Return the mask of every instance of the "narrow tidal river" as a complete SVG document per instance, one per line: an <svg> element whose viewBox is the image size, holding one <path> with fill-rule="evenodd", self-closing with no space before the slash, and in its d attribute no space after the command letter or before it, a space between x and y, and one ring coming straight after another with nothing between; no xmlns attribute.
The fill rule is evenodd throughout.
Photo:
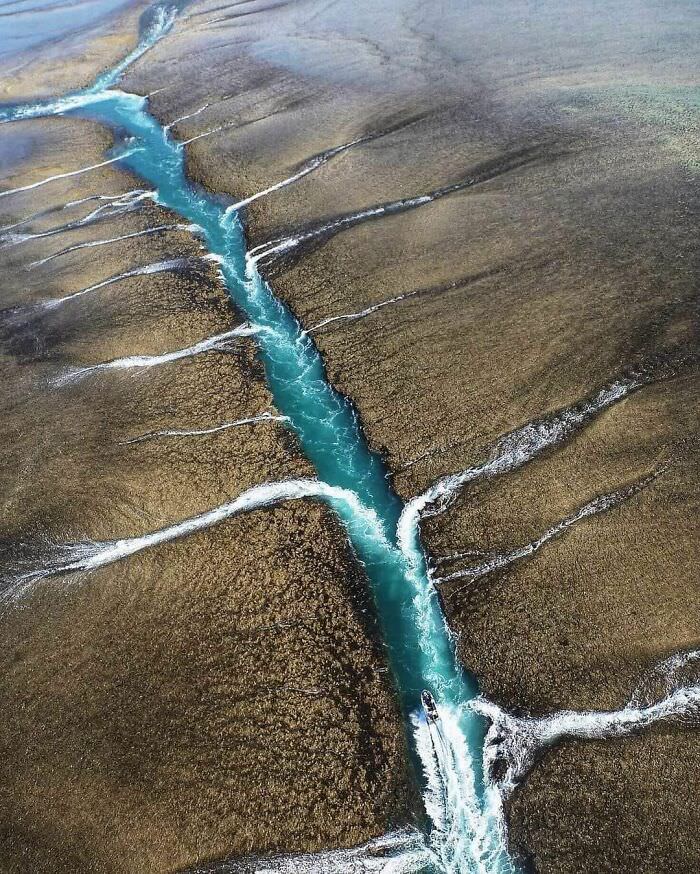
<svg viewBox="0 0 700 874"><path fill-rule="evenodd" d="M183 148L148 112L146 99L113 88L122 72L172 26L174 10L156 6L149 14L139 47L87 90L43 103L16 105L0 111L0 122L67 113L96 119L115 130L122 139L109 155L144 179L154 189L156 201L198 227L201 239L218 263L231 299L253 327L275 406L288 420L320 481L328 486L328 501L342 521L371 584L379 622L407 726L409 742L423 792L429 828L424 847L402 870L504 874L515 870L506 850L498 791L484 779L480 768L484 730L481 719L467 706L476 694L475 684L457 662L454 643L429 576L419 539L417 514L404 513L404 506L390 487L383 461L369 450L352 406L328 384L321 356L294 316L274 295L247 254L244 232L238 216L220 200L193 186L185 177ZM433 695L437 712L430 719L420 699L424 689ZM353 492L357 500L347 501L347 492Z"/></svg>

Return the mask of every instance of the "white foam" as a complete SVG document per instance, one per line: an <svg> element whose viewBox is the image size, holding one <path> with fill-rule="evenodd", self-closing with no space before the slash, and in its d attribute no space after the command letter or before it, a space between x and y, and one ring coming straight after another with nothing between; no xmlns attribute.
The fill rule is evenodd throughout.
<svg viewBox="0 0 700 874"><path fill-rule="evenodd" d="M637 707L642 707L653 703L654 687L660 683L664 686L665 695L670 695L680 684L678 680L679 673L689 665L700 660L700 650L691 650L691 651L675 653L654 666L642 680L630 698L630 705Z"/></svg>
<svg viewBox="0 0 700 874"><path fill-rule="evenodd" d="M246 868L260 874L373 874L422 874L434 860L422 834L417 829L407 828L389 833L352 848L311 853L293 854L267 858L246 859ZM222 866L221 871L235 870L235 863L232 870ZM189 874L198 874L197 868Z"/></svg>
<svg viewBox="0 0 700 874"><path fill-rule="evenodd" d="M189 119L195 117L203 112L213 104L211 102L207 102L194 111L178 117L163 127L164 131L169 131L175 125Z"/></svg>
<svg viewBox="0 0 700 874"><path fill-rule="evenodd" d="M367 137L359 138L324 151L307 160L297 172L276 183L241 200L228 207L225 214L229 214L237 211L258 199L273 193L290 185L316 170L334 157L367 140Z"/></svg>
<svg viewBox="0 0 700 874"><path fill-rule="evenodd" d="M59 205L38 211L26 217L11 224L0 227L0 238L4 237L7 232L26 224L36 219L41 218L52 213L71 209L89 202L96 201L115 201L140 193L146 193L141 189L136 190L115 195L105 195L101 194L91 195ZM35 237L58 232L58 230L52 230L40 235L30 235ZM86 221L86 219L78 220L78 226ZM76 223L68 223L70 224L62 227L67 227Z"/></svg>
<svg viewBox="0 0 700 874"><path fill-rule="evenodd" d="M73 369L66 372L53 380L54 385L59 386L75 382L95 373L110 370L137 370L148 369L215 350L220 351L226 350L232 340L242 337L252 336L263 329L248 324L244 324L234 329L208 338L190 346L158 355L138 355L122 357L106 362Z"/></svg>
<svg viewBox="0 0 700 874"><path fill-rule="evenodd" d="M525 544L507 552L493 555L478 564L449 574L434 581L444 583L460 579L468 579L473 582L520 560L531 556L547 543L563 534L582 520L607 511L619 505L637 494L645 488L665 470L665 466L659 468L649 476L625 488L601 495L581 506L576 511L547 529L540 536ZM452 555L450 560L456 560L470 553Z"/></svg>
<svg viewBox="0 0 700 874"><path fill-rule="evenodd" d="M465 485L474 481L499 475L518 469L548 449L564 440L600 412L625 397L642 383L636 380L628 379L614 382L600 391L592 398L553 415L525 425L504 436L495 444L486 461L457 473L443 477L424 492L407 502L401 514L397 530L399 541L403 549L411 551L418 535L418 528L421 518L443 512L457 496Z"/></svg>
<svg viewBox="0 0 700 874"><path fill-rule="evenodd" d="M180 142L180 145L183 147L201 139L206 138L222 131L238 126L238 122L230 122L198 134Z"/></svg>
<svg viewBox="0 0 700 874"><path fill-rule="evenodd" d="M61 297L44 301L41 305L46 309L53 309L67 302L98 290L125 279L143 275L150 275L162 272L181 269L189 263L191 259L185 258L175 258L149 264L118 274L100 282Z"/></svg>
<svg viewBox="0 0 700 874"><path fill-rule="evenodd" d="M11 189L0 191L0 198L15 194L32 190L60 179L70 178L87 173L114 163L123 159L134 152L130 151L104 161L75 170L50 176L43 179L37 182Z"/></svg>
<svg viewBox="0 0 700 874"><path fill-rule="evenodd" d="M647 706L636 704L633 699L622 709L615 711L561 711L545 717L519 717L508 713L492 702L479 698L470 703L471 708L489 720L491 724L486 737L483 756L485 773L492 773L497 762L505 766L505 772L495 783L504 800L528 773L541 751L564 739L601 739L627 736L661 721L689 719L696 723L700 717L700 685L674 687L671 681L671 687L663 699ZM671 658L659 666L685 664L700 657L699 651Z"/></svg>
<svg viewBox="0 0 700 874"><path fill-rule="evenodd" d="M342 321L353 321L361 319L374 313L386 307L412 297L419 293L415 291L399 295L368 307L360 311L330 317L323 320L308 329L307 333L311 333L327 326L327 325Z"/></svg>
<svg viewBox="0 0 700 874"><path fill-rule="evenodd" d="M383 539L382 526L375 512L363 506L354 492L327 484L316 479L298 479L263 484L250 488L233 500L201 514L142 536L102 542L88 541L57 546L54 554L46 564L28 573L14 577L5 588L4 600L17 600L40 580L54 575L93 570L127 558L147 549L188 536L216 525L234 516L288 501L306 498L318 498L328 501L332 506L342 505L352 517L362 521L377 539Z"/></svg>
<svg viewBox="0 0 700 874"><path fill-rule="evenodd" d="M443 704L437 704L438 720L428 721L422 713L413 714L412 719L415 746L422 765L426 786L423 797L426 810L432 824L427 843L434 857L433 864L435 869L448 874L462 874L467 871L477 874L513 874L513 868L508 856L500 795L478 797L471 755L463 723L463 713Z"/></svg>
<svg viewBox="0 0 700 874"><path fill-rule="evenodd" d="M163 430L151 432L123 441L124 445L143 442L153 439L175 437L204 436L246 425L264 423L289 421L288 416L276 415L267 412L252 417L240 419L203 429Z"/></svg>
<svg viewBox="0 0 700 874"><path fill-rule="evenodd" d="M374 218L393 213L401 209L405 209L426 204L434 199L434 195L423 195L418 197L406 199L356 212L306 231L299 234L266 242L249 250L248 255L254 263L277 256L293 249L305 242L332 232L336 232L370 218Z"/></svg>
<svg viewBox="0 0 700 874"><path fill-rule="evenodd" d="M149 235L160 232L172 230L182 230L192 232L199 227L191 224L182 224L178 223L151 227L143 230L109 238L85 242L67 247L44 258L30 263L29 268L40 266L52 260L73 252L88 248L98 247L135 238Z"/></svg>

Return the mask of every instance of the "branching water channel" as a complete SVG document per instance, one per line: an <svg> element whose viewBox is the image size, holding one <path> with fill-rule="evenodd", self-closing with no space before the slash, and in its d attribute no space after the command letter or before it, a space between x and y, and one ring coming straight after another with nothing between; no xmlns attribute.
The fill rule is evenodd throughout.
<svg viewBox="0 0 700 874"><path fill-rule="evenodd" d="M85 91L41 103L17 105L0 112L0 122L67 113L96 119L118 132L120 142L107 157L130 169L154 187L156 201L197 227L210 254L215 257L232 300L245 315L255 337L276 407L297 435L302 450L315 467L319 481L317 496L327 501L342 520L356 554L366 569L421 783L430 826L423 851L413 853L406 869L501 874L515 870L506 850L498 790L482 778L480 767L484 736L483 719L466 705L478 694L474 683L457 662L453 641L428 573L418 536L418 519L398 540L397 531L404 506L390 487L383 461L369 450L352 406L329 385L321 357L308 335L259 274L253 258L247 256L244 233L237 213L189 183L185 175L183 149L148 112L146 99L113 88L126 67L170 28L176 11L168 7L153 7L137 49ZM431 691L439 717L428 719L421 703L421 690Z"/></svg>

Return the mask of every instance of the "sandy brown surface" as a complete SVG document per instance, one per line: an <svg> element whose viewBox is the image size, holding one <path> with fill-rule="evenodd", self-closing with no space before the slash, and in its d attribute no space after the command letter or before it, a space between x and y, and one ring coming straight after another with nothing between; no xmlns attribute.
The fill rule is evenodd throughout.
<svg viewBox="0 0 700 874"><path fill-rule="evenodd" d="M515 798L511 812L512 843L537 870L585 873L629 871L651 874L662 871L684 874L697 868L697 847L692 837L699 827L697 806L693 802L697 769L688 766L688 738L685 730L665 730L622 741L611 740L581 744L566 744L550 753L529 778L523 791ZM639 791L647 785L653 786L653 791Z"/></svg>
<svg viewBox="0 0 700 874"><path fill-rule="evenodd" d="M256 851L311 849L361 841L403 810L402 744L380 652L372 646L364 580L354 567L340 533L320 507L304 506L248 516L84 578L51 582L6 616L2 650L4 700L9 703L2 730L2 871L89 872L174 871L211 858Z"/></svg>
<svg viewBox="0 0 700 874"><path fill-rule="evenodd" d="M422 530L432 560L453 552L503 552L526 543L597 495L627 486L671 460L668 471L616 509L584 521L526 561L448 600L464 659L500 703L532 713L564 707L620 707L628 698L640 673L671 652L698 646L697 519L697 95L692 72L694 21L691 5L630 2L611 5L572 4L444 4L441 14L412 2L352 5L312 3L240 8L198 3L187 22L128 79L129 87L145 92L168 85L151 103L166 122L196 112L173 128L180 139L198 137L187 148L190 173L213 189L240 199L288 177L319 151L372 134L300 181L252 204L246 212L252 245L341 223L261 267L307 327L404 296L362 319L340 320L314 332L333 383L356 402L370 443L385 454L398 492L409 499L440 477L480 462L499 435L588 397L614 379L664 363L662 376L597 418L573 439L514 474L473 490ZM690 811L700 770L698 734L670 729L643 740L567 747L544 758L513 805L511 842L540 872L689 870L700 865ZM356 223L352 213L471 180L458 191L419 207ZM168 79L176 57L182 86Z"/></svg>
<svg viewBox="0 0 700 874"><path fill-rule="evenodd" d="M5 716L0 734L0 869L5 872L171 872L232 854L313 849L359 843L410 817L403 731L374 623L366 581L335 518L319 503L303 502L245 516L90 574L57 576L35 584L2 604L1 682ZM2 435L3 593L11 593L17 575L61 554L59 544L89 538L101 540L141 535L226 502L254 484L314 474L285 425L272 420L199 436L157 436L156 431L202 429L274 411L252 340L243 337L222 348L143 371L95 371L81 379L61 381L77 369L131 355L155 355L189 346L241 324L197 238L167 211L146 200L138 210L43 238L3 244L0 251L4 288L0 327ZM111 136L95 124L71 119L21 122L9 128L2 191L103 161ZM54 208L16 231L41 233L86 215L99 201L61 209L71 199L130 191L139 181L111 165L0 199L2 225ZM40 305L134 268L174 258L187 259L182 269L126 278L47 310ZM163 226L160 232L68 252L63 249Z"/></svg>
<svg viewBox="0 0 700 874"><path fill-rule="evenodd" d="M481 677L484 693L517 708L540 714L563 708L608 709L624 705L640 676L665 655L697 647L698 593L695 574L698 500L694 481L697 464L694 431L699 388L693 375L646 387L602 415L567 446L517 472L467 490L452 512L425 522L424 531L441 577L530 543L595 497L642 481L667 461L671 464L644 488L608 511L585 518L529 556L474 581L462 577L441 586L447 610L461 630L460 651ZM449 556L470 550L472 555L450 561Z"/></svg>

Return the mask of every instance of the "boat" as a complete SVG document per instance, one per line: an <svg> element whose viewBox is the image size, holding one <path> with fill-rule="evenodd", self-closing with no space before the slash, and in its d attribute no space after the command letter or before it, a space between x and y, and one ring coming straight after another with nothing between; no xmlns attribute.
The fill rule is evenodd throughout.
<svg viewBox="0 0 700 874"><path fill-rule="evenodd" d="M421 693L421 702L427 719L431 722L435 722L439 719L439 715L436 703L431 693L424 689Z"/></svg>

